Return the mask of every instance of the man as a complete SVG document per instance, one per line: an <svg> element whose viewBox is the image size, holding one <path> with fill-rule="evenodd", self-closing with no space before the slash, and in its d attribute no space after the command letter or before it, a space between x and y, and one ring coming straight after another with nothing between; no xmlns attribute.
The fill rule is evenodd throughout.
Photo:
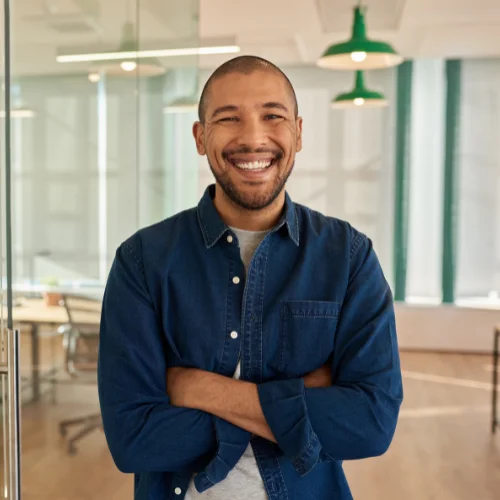
<svg viewBox="0 0 500 500"><path fill-rule="evenodd" d="M342 468L342 461L383 455L392 440L403 396L392 297L369 239L346 223L292 203L284 188L302 144L302 127L293 86L275 65L258 57L242 56L223 64L209 79L200 98L199 119L193 128L198 153L206 156L217 183L207 189L198 206L136 233L118 248L104 295L100 342L99 391L105 432L114 461L121 471L135 474L135 499L156 500L177 498L202 499L344 500L352 498Z"/></svg>

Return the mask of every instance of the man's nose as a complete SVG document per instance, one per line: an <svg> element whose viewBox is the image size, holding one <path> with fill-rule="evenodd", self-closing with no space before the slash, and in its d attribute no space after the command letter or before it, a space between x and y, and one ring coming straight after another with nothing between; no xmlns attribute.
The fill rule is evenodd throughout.
<svg viewBox="0 0 500 500"><path fill-rule="evenodd" d="M259 118L253 118L251 119L247 119L242 122L237 140L238 145L242 146L246 146L250 148L254 148L266 146L268 142L266 128Z"/></svg>

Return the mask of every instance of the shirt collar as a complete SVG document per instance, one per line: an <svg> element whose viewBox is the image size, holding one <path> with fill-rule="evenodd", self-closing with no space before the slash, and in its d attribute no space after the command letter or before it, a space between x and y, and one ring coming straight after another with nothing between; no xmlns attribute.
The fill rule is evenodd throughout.
<svg viewBox="0 0 500 500"><path fill-rule="evenodd" d="M215 207L213 201L215 194L215 184L208 186L198 205L197 210L198 219L206 247L210 248L215 245L222 236L229 228L222 220ZM299 225L298 218L294 204L287 193L285 193L285 210L278 224L273 230L273 233L282 227L286 226L289 236L298 247L299 243Z"/></svg>

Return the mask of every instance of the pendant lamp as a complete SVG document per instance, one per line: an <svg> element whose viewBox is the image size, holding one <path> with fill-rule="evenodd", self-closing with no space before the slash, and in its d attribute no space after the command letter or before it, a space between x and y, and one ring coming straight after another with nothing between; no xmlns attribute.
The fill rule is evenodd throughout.
<svg viewBox="0 0 500 500"><path fill-rule="evenodd" d="M387 106L388 103L383 94L367 89L364 83L364 76L362 71L356 71L355 88L349 92L337 95L332 102L332 107L335 109L344 109L348 108L381 107Z"/></svg>
<svg viewBox="0 0 500 500"><path fill-rule="evenodd" d="M366 8L361 6L360 2L354 9L354 19L351 38L347 41L331 45L323 54L317 62L317 66L328 69L349 70L358 70L377 69L395 66L403 62L403 57L399 55L391 45L385 42L372 40L366 37L365 14Z"/></svg>
<svg viewBox="0 0 500 500"><path fill-rule="evenodd" d="M106 61L98 65L99 70L109 75L126 76L141 76L148 77L160 75L166 72L166 68L160 64L158 60L154 58L146 58L142 59L126 57L122 59ZM125 54L136 53L138 50L137 36L135 35L134 24L130 22L126 22L122 29L122 38L120 46L117 52Z"/></svg>

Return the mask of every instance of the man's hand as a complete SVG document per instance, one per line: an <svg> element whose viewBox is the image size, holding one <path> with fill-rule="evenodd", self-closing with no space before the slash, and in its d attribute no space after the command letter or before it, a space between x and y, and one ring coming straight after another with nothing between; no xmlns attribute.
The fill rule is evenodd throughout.
<svg viewBox="0 0 500 500"><path fill-rule="evenodd" d="M328 362L316 370L306 375L304 378L305 388L324 388L332 386L332 380L331 363L329 360Z"/></svg>

